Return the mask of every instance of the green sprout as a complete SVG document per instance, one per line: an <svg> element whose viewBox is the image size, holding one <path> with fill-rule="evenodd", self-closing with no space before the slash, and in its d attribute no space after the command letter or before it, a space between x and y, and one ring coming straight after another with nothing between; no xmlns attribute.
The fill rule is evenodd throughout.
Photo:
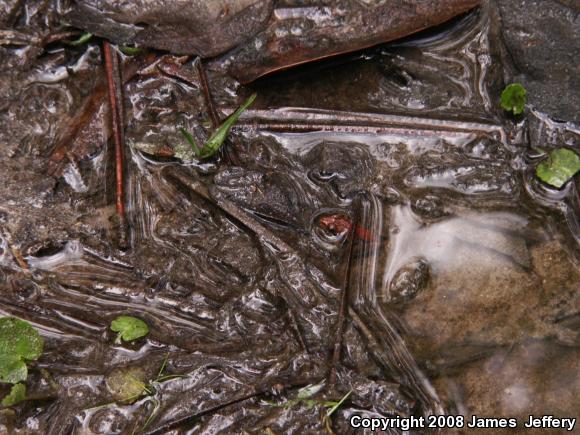
<svg viewBox="0 0 580 435"><path fill-rule="evenodd" d="M115 332L118 332L116 343L121 344L121 339L126 342L131 341L146 336L149 332L148 325L140 319L130 316L119 316L111 322L110 329Z"/></svg>
<svg viewBox="0 0 580 435"><path fill-rule="evenodd" d="M515 115L520 115L524 110L525 105L527 101L527 92L525 88L519 83L512 83L506 87L503 91L501 95L501 106L506 112L511 112Z"/></svg>
<svg viewBox="0 0 580 435"><path fill-rule="evenodd" d="M352 390L351 390L343 396L340 401L337 402L327 411L326 418L331 418L332 414L339 408L343 405L345 401L349 398L352 393ZM329 403L331 402L326 402Z"/></svg>
<svg viewBox="0 0 580 435"><path fill-rule="evenodd" d="M312 397L322 390L324 384L322 381L321 383L309 385L299 390L295 398L280 404L270 401L265 401L265 403L271 406L278 407L289 408L301 404L305 405L308 409L318 405L328 409L327 410L324 419L325 424L329 426L332 415L342 406L352 393L352 389L347 393L338 401L328 401L313 399Z"/></svg>
<svg viewBox="0 0 580 435"><path fill-rule="evenodd" d="M39 358L43 350L44 342L38 331L31 326L28 322L12 317L4 317L0 319L0 382L13 384L8 395L4 397L1 403L2 406L11 406L25 400L26 387L20 381L26 381L28 374L27 362L33 361Z"/></svg>
<svg viewBox="0 0 580 435"><path fill-rule="evenodd" d="M143 49L139 47L124 46L120 46L118 47L121 52L126 55L131 56L137 55L143 52Z"/></svg>
<svg viewBox="0 0 580 435"><path fill-rule="evenodd" d="M217 153L220 148L223 144L231 127L236 123L241 115L254 101L257 95L254 93L231 115L218 127L203 146L204 147L199 147L191 134L181 127L179 130L192 147L197 157L201 159L210 157Z"/></svg>
<svg viewBox="0 0 580 435"><path fill-rule="evenodd" d="M83 34L77 39L72 41L62 41L66 44L70 46L79 46L86 43L90 40L91 40L93 36L91 33L87 32Z"/></svg>
<svg viewBox="0 0 580 435"><path fill-rule="evenodd" d="M547 159L539 164L536 168L536 176L545 183L559 189L571 179L580 169L580 158L576 152L565 148L559 148L550 152Z"/></svg>

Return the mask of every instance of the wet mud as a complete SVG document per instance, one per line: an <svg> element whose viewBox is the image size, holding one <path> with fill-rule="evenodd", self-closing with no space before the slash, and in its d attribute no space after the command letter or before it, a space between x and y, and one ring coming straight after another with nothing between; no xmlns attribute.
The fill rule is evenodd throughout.
<svg viewBox="0 0 580 435"><path fill-rule="evenodd" d="M355 433L348 423L349 416L424 416L441 413L526 418L530 413L577 417L579 391L580 272L578 251L580 198L576 179L556 191L536 180L533 169L542 156L536 150L564 146L578 150L580 133L572 115L531 103L519 121L505 116L498 104L500 91L519 74L548 88L552 83L518 68L508 54L512 43L499 16L504 2L485 2L481 7L446 24L397 41L270 75L244 86L210 63L207 76L220 118L227 116L253 92L259 93L255 104L243 114L217 158L199 162L178 129L185 128L201 143L212 131L196 60L154 52L133 56L122 55L125 138L126 243L115 208L115 163L100 39L78 47L56 44L0 45L0 314L29 320L46 340L45 351L28 376L28 401L0 412L0 433L33 434L230 433ZM9 1L0 11L1 25L37 39L64 29L54 15L34 2L24 12ZM150 324L150 335L132 343L117 344L109 323L118 315L135 315ZM294 401L301 387L324 382L314 406ZM126 400L127 375L152 387L132 400ZM338 400L351 390L348 400L325 422L323 400Z"/></svg>

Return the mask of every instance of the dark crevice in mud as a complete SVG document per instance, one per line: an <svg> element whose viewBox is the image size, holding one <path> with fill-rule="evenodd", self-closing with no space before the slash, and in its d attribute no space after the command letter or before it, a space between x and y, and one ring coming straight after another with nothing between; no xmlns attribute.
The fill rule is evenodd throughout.
<svg viewBox="0 0 580 435"><path fill-rule="evenodd" d="M198 58L149 50L134 56L119 54L123 94L118 103L124 108L124 178L127 244L121 247L115 201L115 158L100 37L74 48L60 41L19 46L0 44L0 191L0 316L14 316L29 321L46 341L43 355L29 367L26 402L0 410L0 432L21 434L246 433L355 433L348 420L355 415L417 417L443 413L527 418L528 414L574 416L578 408L577 366L580 355L579 185L576 178L557 191L537 180L534 168L550 148L565 147L578 151L580 132L573 107L578 95L573 79L559 83L551 75L574 77L575 64L549 66L547 15L558 12L563 27L573 22L570 2L538 1L523 9L522 2L491 1L446 23L399 40L269 75L242 86L220 67L227 57L252 48L254 33L235 42L243 47L201 63ZM26 9L17 0L0 7L0 28L37 38L75 30L60 23L54 3L30 1ZM200 162L179 130L186 129L199 144L255 90L259 96L231 131L221 152ZM531 100L521 118L510 117L498 106L502 88L513 80L523 80ZM149 334L133 341L117 343L110 323L119 315L138 317L148 324ZM120 396L118 380L128 373L147 387L130 400ZM282 16L307 13L298 1L271 2ZM554 55L577 43L565 31L555 37ZM304 386L323 383L312 404L298 398ZM337 401L351 393L328 421L323 401ZM250 33L261 31L263 23L254 22ZM529 54L521 46L536 41ZM10 387L0 383L2 399Z"/></svg>

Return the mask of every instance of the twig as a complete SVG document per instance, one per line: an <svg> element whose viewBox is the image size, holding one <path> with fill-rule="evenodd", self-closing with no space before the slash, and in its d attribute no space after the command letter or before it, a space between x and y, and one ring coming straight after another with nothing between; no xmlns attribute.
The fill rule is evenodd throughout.
<svg viewBox="0 0 580 435"><path fill-rule="evenodd" d="M31 46L44 47L49 44L67 39L78 35L79 31L70 31L47 35L43 37L37 35L20 32L13 30L0 30L0 45L26 46L30 45Z"/></svg>
<svg viewBox="0 0 580 435"><path fill-rule="evenodd" d="M63 162L66 156L70 160L72 156L80 157L75 150L70 149L82 130L93 120L99 109L106 99L107 91L105 80L99 79L93 91L80 110L78 115L71 119L65 130L59 137L56 146L52 152L48 162L48 174L54 176L61 176L63 168ZM150 64L154 60L151 54L138 59L134 62L129 63L124 69L122 76L123 84L127 83L130 80L143 68L145 63Z"/></svg>
<svg viewBox="0 0 580 435"><path fill-rule="evenodd" d="M208 113L209 114L211 123L214 130L220 126L220 118L216 110L215 106L209 85L205 69L201 58L196 59L196 67L198 71L200 82L204 96ZM225 155L229 162L236 165L239 165L239 160L236 155L228 151L229 147L223 147L226 152ZM243 147L239 141L233 140L232 142L237 152L243 151ZM230 142L230 139L226 139L226 144Z"/></svg>
<svg viewBox="0 0 580 435"><path fill-rule="evenodd" d="M443 135L460 136L465 134L490 135L497 135L503 142L507 141L505 129L491 120L458 121L450 119L440 119L418 116L410 116L373 113L366 113L332 110L295 108L286 108L269 110L249 109L243 113L237 125L238 128L250 128L263 130L286 131L327 131L365 133L403 133L429 137ZM233 109L223 109L225 114L232 113Z"/></svg>
<svg viewBox="0 0 580 435"><path fill-rule="evenodd" d="M123 177L124 167L124 136L123 107L121 87L121 82L117 52L112 52L111 46L108 41L104 41L103 45L109 97L113 133L115 145L116 204L116 210L119 218L120 226L120 246L126 246L126 221L124 199L124 182Z"/></svg>
<svg viewBox="0 0 580 435"><path fill-rule="evenodd" d="M307 345L301 332L295 317L294 311L288 307L287 314L287 318L291 329L302 350L307 353L311 353Z"/></svg>
<svg viewBox="0 0 580 435"><path fill-rule="evenodd" d="M21 253L18 249L13 246L10 246L12 254L21 268L24 269L28 270L29 266L25 259L23 257Z"/></svg>
<svg viewBox="0 0 580 435"><path fill-rule="evenodd" d="M54 34L50 34L46 36L42 39L41 45L44 46L52 43L57 42L68 39L69 38L74 37L79 35L79 31L77 30L73 30L75 31L67 31Z"/></svg>
<svg viewBox="0 0 580 435"><path fill-rule="evenodd" d="M193 421L205 415L213 413L222 409L253 398L265 393L265 391L254 391L224 403L222 403L201 411L193 415L186 416L165 424L154 430L146 432L145 435L165 434L170 430L174 428Z"/></svg>
<svg viewBox="0 0 580 435"><path fill-rule="evenodd" d="M336 368L340 362L344 325L346 318L348 303L348 291L350 283L352 256L353 252L355 228L357 227L357 221L353 220L349 230L348 238L349 242L347 253L347 257L345 277L343 282L341 298L336 329L336 333L329 377L329 385L334 385L336 381Z"/></svg>
<svg viewBox="0 0 580 435"><path fill-rule="evenodd" d="M35 35L31 35L20 32L13 30L0 30L0 45L12 45L16 46L37 45L40 43L41 39Z"/></svg>
<svg viewBox="0 0 580 435"><path fill-rule="evenodd" d="M57 145L50 157L48 163L48 175L60 176L63 168L62 163L65 157L71 158L74 153L69 148L74 142L82 129L91 121L98 110L104 99L106 94L106 88L102 82L96 86L91 95L87 100L81 109L79 115L72 119L68 124L66 129L60 137Z"/></svg>
<svg viewBox="0 0 580 435"><path fill-rule="evenodd" d="M11 234L7 231L0 225L0 232L6 241L11 252L15 260L20 267L25 270L29 270L29 266L27 262L23 257L20 251L14 244Z"/></svg>
<svg viewBox="0 0 580 435"><path fill-rule="evenodd" d="M190 58L187 56L176 57L174 56L162 56L155 65L155 69L163 75L172 78L177 79L198 90L200 86L199 76L194 74L187 69L183 69L183 64Z"/></svg>
<svg viewBox="0 0 580 435"><path fill-rule="evenodd" d="M168 433L170 430L182 425L190 423L199 418L236 404L271 392L273 388L281 384L281 382L277 381L263 386L254 388L252 392L242 395L226 402L215 405L207 409L199 411L195 414L179 418L164 424L161 426L145 433L145 435L155 435ZM300 387L316 382L321 380L317 378L310 377L305 379L288 382L282 385L283 390Z"/></svg>
<svg viewBox="0 0 580 435"><path fill-rule="evenodd" d="M195 63L199 76L200 82L204 96L207 110L210 117L211 123L214 130L220 125L220 121L219 116L215 108L215 104L212 97L208 82L206 73L201 58L198 58Z"/></svg>

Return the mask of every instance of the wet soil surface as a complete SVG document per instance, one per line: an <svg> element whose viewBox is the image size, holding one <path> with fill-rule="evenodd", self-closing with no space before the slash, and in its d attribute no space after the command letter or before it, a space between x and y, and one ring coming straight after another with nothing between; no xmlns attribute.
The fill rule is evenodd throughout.
<svg viewBox="0 0 580 435"><path fill-rule="evenodd" d="M490 3L443 26L400 41L276 74L244 87L214 68L209 71L210 87L222 118L254 91L259 94L254 106L244 114L220 157L199 163L177 129L183 126L202 142L209 135L208 115L195 63L160 54L123 57L124 81L127 243L121 243L121 227L115 213L114 159L99 39L78 47L49 44L42 49L31 45L1 45L0 69L0 314L28 319L44 336L47 348L27 379L29 401L0 413L0 431L23 434L238 433L352 433L347 421L352 414L373 416L451 414L519 417L523 421L531 414L578 417L580 386L577 369L580 358L579 192L574 181L558 192L535 180L534 167L541 157L535 147L579 147L580 131L574 122L578 87L561 99L562 106L532 104L520 121L509 118L497 107L500 90L517 76L529 84L533 104L534 83L559 96L559 84L514 65L509 52L519 41L499 18L510 6ZM0 12L2 23L26 34L60 31L58 20L33 1L20 17L11 17L10 1ZM152 330L147 337L128 344L116 344L109 322L120 314L143 318ZM324 382L314 406L292 402L301 386ZM126 400L119 388L128 378L153 385L136 399ZM353 392L326 424L322 401L339 399ZM346 293L345 324L338 335L342 295ZM343 346L339 361L332 364L337 334ZM573 6L558 2L567 17L577 21ZM544 28L528 28L540 40Z"/></svg>

